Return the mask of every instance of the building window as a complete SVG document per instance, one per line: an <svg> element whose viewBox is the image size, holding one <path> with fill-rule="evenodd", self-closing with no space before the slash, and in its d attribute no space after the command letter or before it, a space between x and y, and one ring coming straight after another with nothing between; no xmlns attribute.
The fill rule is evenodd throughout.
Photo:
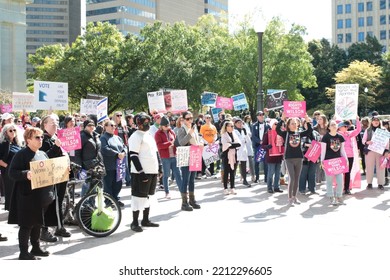
<svg viewBox="0 0 390 280"><path fill-rule="evenodd" d="M358 27L364 27L364 17L359 17L358 20Z"/></svg>
<svg viewBox="0 0 390 280"><path fill-rule="evenodd" d="M343 21L344 20L341 19L337 20L337 27L338 29L342 29L343 27Z"/></svg>
<svg viewBox="0 0 390 280"><path fill-rule="evenodd" d="M381 30L380 33L380 40L386 40L387 36L387 34L386 30Z"/></svg>
<svg viewBox="0 0 390 280"><path fill-rule="evenodd" d="M352 26L352 20L350 19L346 19L345 22L345 27L347 28L351 28Z"/></svg>
<svg viewBox="0 0 390 280"><path fill-rule="evenodd" d="M365 38L364 36L364 32L359 32L358 35L358 42L364 42Z"/></svg>
<svg viewBox="0 0 390 280"><path fill-rule="evenodd" d="M382 10L386 9L386 0L380 0L380 10Z"/></svg>
<svg viewBox="0 0 390 280"><path fill-rule="evenodd" d="M366 3L367 9L367 11L372 11L373 9L373 4L371 1Z"/></svg>
<svg viewBox="0 0 390 280"><path fill-rule="evenodd" d="M386 25L386 15L381 15L380 18L380 25Z"/></svg>
<svg viewBox="0 0 390 280"><path fill-rule="evenodd" d="M358 12L364 12L364 3L360 2L362 3L358 3Z"/></svg>
<svg viewBox="0 0 390 280"><path fill-rule="evenodd" d="M343 34L338 34L337 37L337 42L339 43L343 43Z"/></svg>
<svg viewBox="0 0 390 280"><path fill-rule="evenodd" d="M350 14L351 12L351 4L346 4L345 7L345 12L346 14Z"/></svg>
<svg viewBox="0 0 390 280"><path fill-rule="evenodd" d="M346 33L345 35L345 39L346 43L351 43L352 41L352 37L351 33Z"/></svg>
<svg viewBox="0 0 390 280"><path fill-rule="evenodd" d="M343 14L343 6L342 5L338 5L337 8L337 14Z"/></svg>
<svg viewBox="0 0 390 280"><path fill-rule="evenodd" d="M372 16L368 16L366 20L367 24L367 26L372 26L373 24L373 17Z"/></svg>

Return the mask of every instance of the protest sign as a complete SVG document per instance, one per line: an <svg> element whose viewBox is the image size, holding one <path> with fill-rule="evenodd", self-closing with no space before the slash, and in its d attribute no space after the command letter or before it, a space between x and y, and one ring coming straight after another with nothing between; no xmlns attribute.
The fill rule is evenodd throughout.
<svg viewBox="0 0 390 280"><path fill-rule="evenodd" d="M232 98L228 97L225 97L217 96L216 103L216 107L219 108L228 110L232 110L233 108L233 102Z"/></svg>
<svg viewBox="0 0 390 280"><path fill-rule="evenodd" d="M382 155L386 147L389 142L390 134L390 132L387 131L383 129L376 129L373 135L371 140L373 143L369 145L368 144L368 149L372 151Z"/></svg>
<svg viewBox="0 0 390 280"><path fill-rule="evenodd" d="M290 117L295 117L304 118L306 115L306 102L304 101L283 101L283 105L284 111L285 116L289 118Z"/></svg>
<svg viewBox="0 0 390 280"><path fill-rule="evenodd" d="M344 120L355 119L358 113L358 98L359 84L336 84L335 99L335 113L336 119Z"/></svg>
<svg viewBox="0 0 390 280"><path fill-rule="evenodd" d="M190 146L180 146L176 148L176 155L177 163L177 167L182 167L189 166L190 148Z"/></svg>
<svg viewBox="0 0 390 280"><path fill-rule="evenodd" d="M217 93L207 92L203 92L201 96L201 104L205 106L214 107L216 106Z"/></svg>
<svg viewBox="0 0 390 280"><path fill-rule="evenodd" d="M35 107L34 94L28 93L13 92L12 101L12 110L16 112L17 111L19 111L34 112L36 111Z"/></svg>
<svg viewBox="0 0 390 280"><path fill-rule="evenodd" d="M325 173L329 176L349 172L346 158L342 157L338 157L340 158L337 158L326 160L323 161L323 165Z"/></svg>
<svg viewBox="0 0 390 280"><path fill-rule="evenodd" d="M61 148L67 152L68 152L81 149L81 144L80 127L75 127L71 128L63 129L57 131L57 136L58 138L61 142Z"/></svg>
<svg viewBox="0 0 390 280"><path fill-rule="evenodd" d="M80 113L82 114L91 115L89 114L97 115L97 107L101 98L100 100L96 99L81 99L80 102Z"/></svg>
<svg viewBox="0 0 390 280"><path fill-rule="evenodd" d="M219 112L223 111L222 110L221 108L211 108L211 111L214 122L218 122L219 118L218 116Z"/></svg>
<svg viewBox="0 0 390 280"><path fill-rule="evenodd" d="M50 110L68 110L68 83L53 82L41 81L34 81L34 89L35 109Z"/></svg>
<svg viewBox="0 0 390 280"><path fill-rule="evenodd" d="M207 166L216 161L220 159L219 156L218 149L219 151L219 144L217 143L214 144L205 146L203 150L202 155L205 165Z"/></svg>
<svg viewBox="0 0 390 280"><path fill-rule="evenodd" d="M234 110L237 111L239 111L244 110L249 108L249 107L248 103L246 99L245 93L239 93L241 94L233 95L232 97Z"/></svg>
<svg viewBox="0 0 390 280"><path fill-rule="evenodd" d="M108 119L108 98L106 97L98 102L97 107L97 121L98 123L106 119Z"/></svg>
<svg viewBox="0 0 390 280"><path fill-rule="evenodd" d="M165 113L166 111L165 107L164 96L163 91L156 91L154 92L149 92L147 93L147 97L149 109L150 111L154 111L155 110L160 113L160 112Z"/></svg>
<svg viewBox="0 0 390 280"><path fill-rule="evenodd" d="M70 164L68 156L63 156L61 157L53 158L51 159L34 161L30 162L30 170L32 175L31 180L31 188L33 189L40 188L48 186L67 181L69 180L69 164Z"/></svg>
<svg viewBox="0 0 390 280"><path fill-rule="evenodd" d="M0 112L3 113L11 113L13 111L12 104L1 104L0 107Z"/></svg>
<svg viewBox="0 0 390 280"><path fill-rule="evenodd" d="M172 106L170 111L175 114L182 112L184 112L188 110L187 90L171 90L171 92Z"/></svg>
<svg viewBox="0 0 390 280"><path fill-rule="evenodd" d="M127 157L125 156L122 160L118 158L116 161L116 181L118 182L124 179L126 171L126 163Z"/></svg>
<svg viewBox="0 0 390 280"><path fill-rule="evenodd" d="M267 108L270 110L279 109L283 107L283 101L289 100L288 99L287 91L286 90L274 89L269 89L268 91L267 89L266 102Z"/></svg>
<svg viewBox="0 0 390 280"><path fill-rule="evenodd" d="M321 151L321 144L318 142L314 140L311 143L311 147L309 147L304 156L310 161L314 162L313 163L317 162L318 158L320 157Z"/></svg>
<svg viewBox="0 0 390 280"><path fill-rule="evenodd" d="M200 146L195 145L191 145L190 147L189 166L189 171L201 171L202 169L202 150Z"/></svg>

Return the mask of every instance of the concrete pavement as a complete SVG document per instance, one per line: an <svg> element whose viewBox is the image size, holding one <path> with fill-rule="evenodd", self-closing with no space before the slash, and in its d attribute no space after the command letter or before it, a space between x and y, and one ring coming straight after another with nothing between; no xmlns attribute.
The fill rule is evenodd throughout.
<svg viewBox="0 0 390 280"><path fill-rule="evenodd" d="M97 238L86 235L76 227L67 227L72 233L71 238L62 238L56 243L42 243L44 248L50 251L51 255L39 262L0 262L0 273L11 273L18 276L31 275L30 269L36 270L49 268L62 272L59 279L77 276L97 276L101 279L106 276L112 279L124 279L120 272L125 268L185 268L202 269L203 276L196 276L197 279L212 279L215 274L222 274L229 279L262 279L323 279L348 277L348 279L368 277L372 279L388 279L387 267L390 249L389 235L390 229L390 193L387 186L384 191L377 190L374 178L374 190L365 190L366 181L362 181L362 189L353 189L353 195L344 197L346 205L338 206L329 206L329 200L325 196L325 185L317 186L319 195L299 195L298 198L302 203L293 207L287 206L287 192L272 194L267 194L265 184L256 184L249 188L242 185L236 179L237 195L223 195L219 179L196 180L196 197L202 208L191 212L180 211L181 199L176 186L171 186L171 200L164 199L164 192L156 192L156 202L151 209L151 220L160 224L160 228L147 228L141 233L136 233L128 229L132 218L130 206L131 193L129 188L124 188L121 193L122 200L125 204L121 225L117 231L109 237ZM0 242L0 260L16 260L19 254L17 237L18 227L6 224L7 214L1 205L0 214L0 233L9 238L7 242ZM239 270L232 271L232 267L253 267L252 273L263 274L268 268L272 275L235 275ZM181 276L166 276L166 279L195 279L195 276ZM134 279L162 279L156 276L130 276Z"/></svg>

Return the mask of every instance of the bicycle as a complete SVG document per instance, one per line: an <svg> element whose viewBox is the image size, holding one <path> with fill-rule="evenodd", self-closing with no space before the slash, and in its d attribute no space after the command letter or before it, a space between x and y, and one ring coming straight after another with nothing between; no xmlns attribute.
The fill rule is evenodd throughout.
<svg viewBox="0 0 390 280"><path fill-rule="evenodd" d="M75 211L74 211L76 220L81 230L90 235L96 237L105 237L115 232L119 226L122 218L121 208L116 199L114 199L110 194L103 192L103 186L102 179L104 175L104 168L98 167L90 171L87 171L87 177L83 179L77 180L74 182L81 183L85 182L91 184L87 192L78 202L75 207Z"/></svg>

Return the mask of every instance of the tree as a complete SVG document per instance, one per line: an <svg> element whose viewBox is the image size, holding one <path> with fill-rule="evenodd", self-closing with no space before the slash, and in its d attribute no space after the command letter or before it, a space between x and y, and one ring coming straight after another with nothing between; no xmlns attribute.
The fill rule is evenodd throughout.
<svg viewBox="0 0 390 280"><path fill-rule="evenodd" d="M375 100L375 105L374 109L375 109L381 114L389 114L390 112L390 58L390 53L386 53L383 57L384 63L383 62L382 72L382 76L380 77L381 83L377 90L378 91Z"/></svg>
<svg viewBox="0 0 390 280"><path fill-rule="evenodd" d="M383 65L383 60L382 55L383 51L383 47L377 39L376 37L370 36L366 36L366 42L362 42L354 43L349 47L347 51L348 55L348 62L350 63L357 60L360 61L366 61L372 64Z"/></svg>

